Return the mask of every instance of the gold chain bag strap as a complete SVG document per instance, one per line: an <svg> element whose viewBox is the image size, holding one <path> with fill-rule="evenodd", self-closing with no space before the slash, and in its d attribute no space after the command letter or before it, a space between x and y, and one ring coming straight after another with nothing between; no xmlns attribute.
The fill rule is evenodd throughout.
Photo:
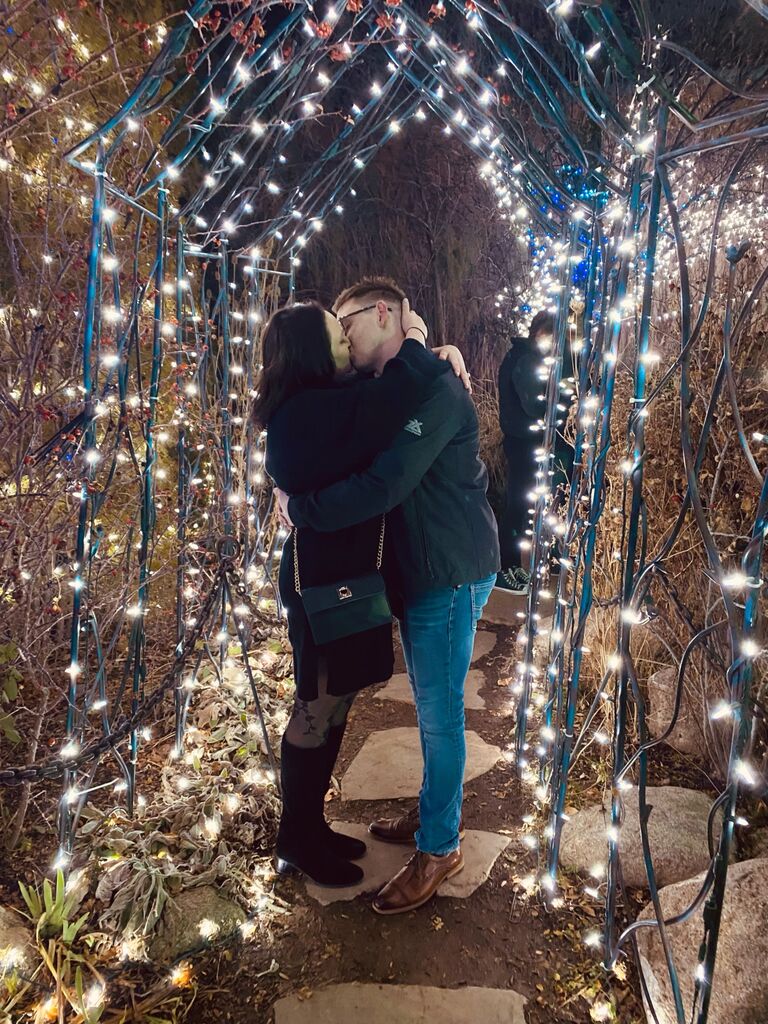
<svg viewBox="0 0 768 1024"><path fill-rule="evenodd" d="M301 597L315 644L324 644L391 623L392 614L386 593L385 583L380 571L382 563L386 519L382 514L375 571L365 575L348 578L332 583L302 588L300 577L297 528L293 530L294 583L296 593Z"/></svg>

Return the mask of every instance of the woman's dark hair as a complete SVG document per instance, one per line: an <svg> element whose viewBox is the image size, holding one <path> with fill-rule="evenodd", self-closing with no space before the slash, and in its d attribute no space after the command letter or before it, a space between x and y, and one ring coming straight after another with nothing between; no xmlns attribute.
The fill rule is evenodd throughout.
<svg viewBox="0 0 768 1024"><path fill-rule="evenodd" d="M283 307L276 311L266 325L262 340L262 353L263 367L257 386L257 395L252 406L252 416L259 429L264 429L278 408L288 399L304 389L329 383L334 378L335 368L323 307L315 301Z"/></svg>

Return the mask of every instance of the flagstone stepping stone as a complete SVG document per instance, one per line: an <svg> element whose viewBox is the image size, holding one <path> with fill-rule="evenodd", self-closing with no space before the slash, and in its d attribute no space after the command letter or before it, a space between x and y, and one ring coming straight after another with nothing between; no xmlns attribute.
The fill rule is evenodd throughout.
<svg viewBox="0 0 768 1024"><path fill-rule="evenodd" d="M536 627L540 634L541 638L545 640L549 643L549 634L552 630L554 625L554 616L550 614L541 616L536 622Z"/></svg>
<svg viewBox="0 0 768 1024"><path fill-rule="evenodd" d="M393 675L387 686L375 693L378 699L395 700L404 702L414 705L412 690L406 672ZM465 686L465 708L472 710L484 710L486 706L485 700L479 694L478 690L486 685L485 675L481 670L471 669L468 674Z"/></svg>
<svg viewBox="0 0 768 1024"><path fill-rule="evenodd" d="M361 1020L369 1024L433 1024L438 1020L443 1024L465 1024L469 1021L482 1020L484 1024L525 1024L524 1008L526 1001L522 995L510 989L489 989L471 986L449 989L424 986L346 983L314 991L308 997L305 992L280 999L274 1006L276 1024L358 1024Z"/></svg>
<svg viewBox="0 0 768 1024"><path fill-rule="evenodd" d="M533 661L538 665L547 658L550 644L550 635L553 625L551 616L538 620L534 634ZM526 641L527 637L525 620L522 620L515 636L515 654L521 659L526 649Z"/></svg>
<svg viewBox="0 0 768 1024"><path fill-rule="evenodd" d="M498 638L496 633L488 630L478 630L475 636L474 646L472 660L473 663L489 654L495 648Z"/></svg>
<svg viewBox="0 0 768 1024"><path fill-rule="evenodd" d="M482 615L482 620L490 623L504 625L519 625L521 620L516 613L520 612L525 613L527 605L527 595L518 593L501 588L495 587L492 591Z"/></svg>
<svg viewBox="0 0 768 1024"><path fill-rule="evenodd" d="M340 901L349 901L366 892L376 892L400 870L415 850L415 846L379 842L370 835L366 824L343 822L332 823L336 830L363 840L369 848L366 856L358 862L366 877L358 885L340 889L320 887L309 881L306 886L308 894L324 906ZM438 890L438 895L459 898L467 898L487 880L497 859L510 842L510 837L484 831L468 829L462 842L465 865L463 871L445 882Z"/></svg>
<svg viewBox="0 0 768 1024"><path fill-rule="evenodd" d="M343 800L384 800L417 796L421 785L423 762L417 727L399 727L371 733L349 766L342 780L341 789ZM466 731L467 757L464 781L474 779L492 769L502 757L501 749L488 743L474 731Z"/></svg>
<svg viewBox="0 0 768 1024"><path fill-rule="evenodd" d="M521 624L527 611L528 595L508 590L495 586L482 613L482 621L499 625L517 626ZM539 598L538 611L543 619L552 615L554 601L552 596Z"/></svg>
<svg viewBox="0 0 768 1024"><path fill-rule="evenodd" d="M393 675L385 687L377 691L375 695L377 699L384 700L395 700L407 703L414 704L413 696L407 673L398 673Z"/></svg>

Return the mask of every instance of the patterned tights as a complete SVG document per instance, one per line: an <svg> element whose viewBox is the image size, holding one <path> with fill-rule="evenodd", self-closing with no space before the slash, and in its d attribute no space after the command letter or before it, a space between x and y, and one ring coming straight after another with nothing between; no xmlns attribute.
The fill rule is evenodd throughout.
<svg viewBox="0 0 768 1024"><path fill-rule="evenodd" d="M352 693L344 696L336 696L327 693L327 671L322 661L318 681L318 697L312 700L302 700L296 697L285 735L287 741L293 746L305 748L312 748L324 745L331 727L336 727L344 724L356 693Z"/></svg>

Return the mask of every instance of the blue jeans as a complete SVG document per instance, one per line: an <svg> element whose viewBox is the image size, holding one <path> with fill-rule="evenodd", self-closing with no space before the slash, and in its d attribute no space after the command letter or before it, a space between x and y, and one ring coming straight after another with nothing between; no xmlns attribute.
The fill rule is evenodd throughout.
<svg viewBox="0 0 768 1024"><path fill-rule="evenodd" d="M440 856L458 848L466 749L464 726L464 685L471 661L477 624L496 579L494 575L470 584L418 593L407 600L400 626L400 635L409 678L414 695L424 764L423 782L420 794L420 827L416 835L417 849Z"/></svg>

